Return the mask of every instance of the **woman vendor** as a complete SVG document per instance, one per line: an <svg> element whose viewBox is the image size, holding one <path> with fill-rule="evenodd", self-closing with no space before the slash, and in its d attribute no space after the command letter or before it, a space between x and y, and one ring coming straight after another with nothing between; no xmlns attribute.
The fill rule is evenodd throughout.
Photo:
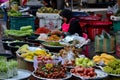
<svg viewBox="0 0 120 80"><path fill-rule="evenodd" d="M62 17L63 22L62 27L61 26L62 31L59 30L55 30L51 31L51 34L63 34L61 33L67 34L65 33L72 35L76 33L80 35L78 36L82 36L82 29L80 25L80 20L79 19L74 17L72 11L68 9L65 9L61 11L59 15Z"/></svg>

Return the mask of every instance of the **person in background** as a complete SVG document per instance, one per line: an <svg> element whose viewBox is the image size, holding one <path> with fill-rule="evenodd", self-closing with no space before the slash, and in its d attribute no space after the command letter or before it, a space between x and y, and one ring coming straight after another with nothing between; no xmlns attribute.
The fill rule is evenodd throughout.
<svg viewBox="0 0 120 80"><path fill-rule="evenodd" d="M28 0L21 0L21 6L23 6L27 4Z"/></svg>
<svg viewBox="0 0 120 80"><path fill-rule="evenodd" d="M76 33L80 35L78 36L82 36L82 29L80 25L80 20L78 18L74 18L73 13L71 10L67 9L63 9L60 13L59 15L62 17L63 22L62 27L61 26L62 31L58 30L55 30L51 31L51 34L64 34L62 33L72 35Z"/></svg>
<svg viewBox="0 0 120 80"><path fill-rule="evenodd" d="M51 0L51 4L53 9L57 9L57 0Z"/></svg>
<svg viewBox="0 0 120 80"><path fill-rule="evenodd" d="M10 0L0 0L0 3L3 3L8 1Z"/></svg>
<svg viewBox="0 0 120 80"><path fill-rule="evenodd" d="M81 0L81 1L83 8L87 8L88 6L88 2L87 4L88 0Z"/></svg>
<svg viewBox="0 0 120 80"><path fill-rule="evenodd" d="M45 7L52 7L51 2L50 0L43 0L43 2L42 2Z"/></svg>
<svg viewBox="0 0 120 80"><path fill-rule="evenodd" d="M9 8L9 0L0 0L0 7L4 7Z"/></svg>

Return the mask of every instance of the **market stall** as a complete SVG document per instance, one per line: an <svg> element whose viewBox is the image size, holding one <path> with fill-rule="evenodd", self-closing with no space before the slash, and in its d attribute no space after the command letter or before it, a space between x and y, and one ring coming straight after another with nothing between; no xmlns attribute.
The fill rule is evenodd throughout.
<svg viewBox="0 0 120 80"><path fill-rule="evenodd" d="M62 20L60 16L59 17L59 12L60 10L49 8L43 7L39 9L38 10L36 14L36 15L39 19L39 27L45 27L51 30L55 29L56 28L60 28L62 23Z"/></svg>
<svg viewBox="0 0 120 80"><path fill-rule="evenodd" d="M115 80L119 80L120 78L120 73L119 44L119 39L120 33L118 27L112 31L116 33L115 35L110 34L112 22L113 21L113 28L116 28L115 20L119 18L120 17L115 15L111 18L112 20L104 20L99 16L101 15L90 15L86 14L81 16L79 14L80 24L85 22L85 28L86 34L85 32L83 36L79 36L78 34L68 35L64 36L63 34L52 34L51 31L52 30L60 28L62 23L61 17L58 15L59 11L59 10L54 9L50 8L41 8L36 11L36 16L29 16L29 17L25 15L24 16L20 13L16 11L10 11L9 13L10 27L11 28L4 31L4 35L2 35L2 42L1 42L5 50L11 52L12 60L5 56L0 57L0 79L23 79L36 80L34 79L41 80L49 79L56 80L89 80L111 80L109 79ZM39 27L35 30L34 23L34 17L38 17L39 19ZM93 43L92 47L90 47L91 42L92 43ZM94 53L96 53L92 56L90 55ZM119 23L119 19L117 22ZM90 51L86 51L86 49L88 50ZM90 52L86 54L86 52ZM94 48L95 50L92 49Z"/></svg>

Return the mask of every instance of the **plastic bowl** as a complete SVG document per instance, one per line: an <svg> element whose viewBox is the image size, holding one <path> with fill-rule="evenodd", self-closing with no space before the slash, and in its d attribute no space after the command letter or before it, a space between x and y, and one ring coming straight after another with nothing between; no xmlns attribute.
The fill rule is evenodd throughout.
<svg viewBox="0 0 120 80"><path fill-rule="evenodd" d="M16 56L16 52L19 48L20 47L24 45L25 44L32 45L33 47L33 44L26 42L11 42L13 43L9 43L8 45L10 49L10 50L12 53L12 54Z"/></svg>
<svg viewBox="0 0 120 80"><path fill-rule="evenodd" d="M3 48L6 50L10 50L9 46L7 45L11 42L15 40L11 38L4 38L3 40L2 38Z"/></svg>
<svg viewBox="0 0 120 80"><path fill-rule="evenodd" d="M26 41L34 43L40 43L38 42L40 41L36 40L38 36L28 36L30 37L26 37Z"/></svg>
<svg viewBox="0 0 120 80"><path fill-rule="evenodd" d="M14 56L12 54L0 53L0 56L2 56L7 58L7 60L14 59Z"/></svg>
<svg viewBox="0 0 120 80"><path fill-rule="evenodd" d="M63 46L54 46L48 45L46 44L50 42L43 42L42 44L44 47L45 48L49 50L51 52L58 52L62 49L64 48L64 44Z"/></svg>

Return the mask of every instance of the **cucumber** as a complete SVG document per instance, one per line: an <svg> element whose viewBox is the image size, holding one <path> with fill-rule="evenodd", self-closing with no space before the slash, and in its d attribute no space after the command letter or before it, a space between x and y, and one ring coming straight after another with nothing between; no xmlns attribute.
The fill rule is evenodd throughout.
<svg viewBox="0 0 120 80"><path fill-rule="evenodd" d="M25 31L33 28L31 27L33 26L22 26L20 29L20 30Z"/></svg>

